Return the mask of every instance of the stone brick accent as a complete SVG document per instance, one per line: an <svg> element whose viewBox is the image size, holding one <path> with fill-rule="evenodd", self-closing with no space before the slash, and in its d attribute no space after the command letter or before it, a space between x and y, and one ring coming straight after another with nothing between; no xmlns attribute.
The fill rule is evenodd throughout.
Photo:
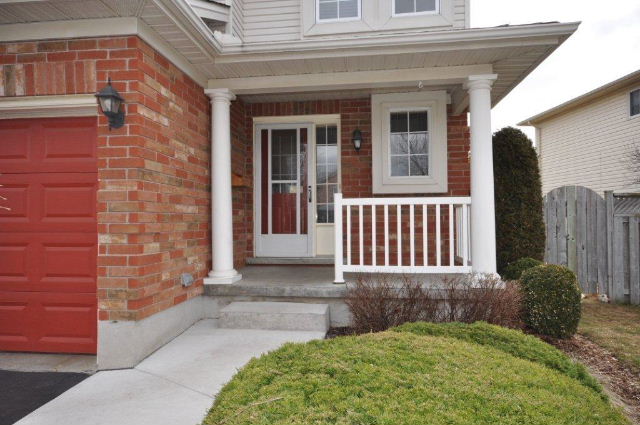
<svg viewBox="0 0 640 425"><path fill-rule="evenodd" d="M100 320L139 320L203 293L202 280L210 268L210 104L201 87L138 37L118 37L0 44L0 96L26 96L94 93L111 78L114 86L126 100L126 126L109 131L105 116L98 115L99 190L98 195L98 292ZM195 284L185 289L180 284L180 274L186 272L194 274Z"/></svg>

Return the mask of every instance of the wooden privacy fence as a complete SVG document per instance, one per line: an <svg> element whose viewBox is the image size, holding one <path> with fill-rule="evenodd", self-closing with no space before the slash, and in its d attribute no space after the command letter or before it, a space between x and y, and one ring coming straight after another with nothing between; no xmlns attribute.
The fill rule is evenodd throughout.
<svg viewBox="0 0 640 425"><path fill-rule="evenodd" d="M615 195L611 192L605 192L604 199L592 190L579 186L564 186L551 191L544 197L544 211L546 227L546 242L545 261L554 264L565 265L576 273L583 292L589 294L606 294L612 299L618 302L640 303L640 194Z"/></svg>

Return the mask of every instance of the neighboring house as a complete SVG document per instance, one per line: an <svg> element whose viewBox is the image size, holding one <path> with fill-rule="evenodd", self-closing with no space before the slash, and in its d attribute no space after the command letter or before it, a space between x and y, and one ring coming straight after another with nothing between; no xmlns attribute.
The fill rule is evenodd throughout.
<svg viewBox="0 0 640 425"><path fill-rule="evenodd" d="M416 273L496 273L490 110L576 30L578 23L553 23L469 29L469 0L243 0L218 2L174 0L1 1L0 5L0 185L11 211L0 211L0 350L97 353L100 368L130 367L200 318L212 316L215 299L203 296L205 289L240 281L238 270L257 258L283 262L335 260L335 281L343 281L343 272L375 270ZM110 128L93 95L110 81L125 101L126 118L122 128Z"/></svg>
<svg viewBox="0 0 640 425"><path fill-rule="evenodd" d="M640 148L640 70L528 119L520 123L521 126L534 126L536 130L536 142L540 163L543 188L543 194L556 188L567 185L585 186L603 195L604 191L633 192L640 192L639 176L632 173L631 160L633 150Z"/></svg>

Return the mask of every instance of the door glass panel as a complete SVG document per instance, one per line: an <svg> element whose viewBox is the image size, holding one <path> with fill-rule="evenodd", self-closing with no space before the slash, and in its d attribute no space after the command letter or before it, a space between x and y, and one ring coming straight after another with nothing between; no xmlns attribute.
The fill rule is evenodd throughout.
<svg viewBox="0 0 640 425"><path fill-rule="evenodd" d="M334 195L338 190L338 157L337 134L337 126L333 125L316 127L316 171L317 215L317 223L333 223L334 219L333 209Z"/></svg>
<svg viewBox="0 0 640 425"><path fill-rule="evenodd" d="M308 142L307 128L301 128L300 133L299 164L301 185L300 186L300 192L301 194L299 198L300 206L300 218L299 216L300 225L299 234L307 234L308 224L308 207L310 194L308 190Z"/></svg>
<svg viewBox="0 0 640 425"><path fill-rule="evenodd" d="M297 139L297 129L273 129L271 136L271 194L272 234L297 234L298 209L297 205L299 193L299 165Z"/></svg>

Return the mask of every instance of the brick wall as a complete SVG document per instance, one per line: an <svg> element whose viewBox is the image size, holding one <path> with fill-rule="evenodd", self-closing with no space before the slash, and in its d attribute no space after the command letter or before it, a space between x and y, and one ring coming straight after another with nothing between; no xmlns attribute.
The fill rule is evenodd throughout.
<svg viewBox="0 0 640 425"><path fill-rule="evenodd" d="M138 320L151 315L202 293L202 279L210 268L210 180L209 102L201 87L138 37L106 38L0 44L0 96L22 96L94 93L111 77L114 86L126 100L126 126L109 132L105 116L98 116L98 244L98 291L100 320ZM182 272L192 273L197 280L188 290L181 287L179 279Z"/></svg>
<svg viewBox="0 0 640 425"><path fill-rule="evenodd" d="M243 112L245 117L244 131L246 137L234 139L234 169L242 171L249 181L253 182L253 117L322 114L341 114L341 148L342 190L344 197L372 197L372 156L371 133L371 105L370 98L357 99L272 103L261 103L243 104L240 100L233 103L239 117ZM448 193L442 194L398 195L402 196L470 196L470 163L468 157L470 146L470 138L466 115L455 116L449 113L448 121ZM236 240L236 258L242 264L244 258L253 256L253 197L251 188L234 188L234 211L244 209L241 216L235 216L234 228ZM355 152L351 141L352 133L356 128L362 131L363 141L361 151ZM447 213L443 212L443 234L442 245L448 247L448 220ZM432 235L435 230L435 221L431 218L427 224ZM416 214L416 228L421 229L421 215ZM357 256L357 238L352 238L354 245L353 256ZM403 250L403 258L408 259L408 243ZM430 246L430 258L433 263L435 248ZM403 231L408 232L408 220L404 220ZM366 237L370 238L370 230L366 229ZM367 262L371 255L369 250L366 254ZM390 220L396 219L392 212ZM421 247L417 252L421 256ZM380 212L376 217L383 217ZM246 163L241 164L242 157ZM409 216L406 209L405 217ZM244 253L240 252L244 248Z"/></svg>

